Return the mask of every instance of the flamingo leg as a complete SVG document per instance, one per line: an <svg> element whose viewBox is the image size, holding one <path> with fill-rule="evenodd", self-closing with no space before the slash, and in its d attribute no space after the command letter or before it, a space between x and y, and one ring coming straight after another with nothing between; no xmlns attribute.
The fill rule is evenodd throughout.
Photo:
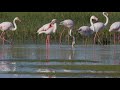
<svg viewBox="0 0 120 90"><path fill-rule="evenodd" d="M116 33L114 33L114 46L116 43Z"/></svg>
<svg viewBox="0 0 120 90"><path fill-rule="evenodd" d="M94 43L95 45L97 35L97 31L94 37Z"/></svg>
<svg viewBox="0 0 120 90"><path fill-rule="evenodd" d="M11 44L11 42L5 39L5 32L3 32L3 37L4 43L5 41Z"/></svg>
<svg viewBox="0 0 120 90"><path fill-rule="evenodd" d="M3 46L4 44L4 40L5 42L4 38L5 39L3 34Z"/></svg>
<svg viewBox="0 0 120 90"><path fill-rule="evenodd" d="M120 35L119 37L120 34L118 32L118 43L120 43Z"/></svg>
<svg viewBox="0 0 120 90"><path fill-rule="evenodd" d="M48 35L48 48L50 48L50 35Z"/></svg>
<svg viewBox="0 0 120 90"><path fill-rule="evenodd" d="M69 44L69 37L70 39L69 34L69 29L68 32L68 46Z"/></svg>
<svg viewBox="0 0 120 90"><path fill-rule="evenodd" d="M87 48L87 39L88 41L87 37L85 41L85 45Z"/></svg>
<svg viewBox="0 0 120 90"><path fill-rule="evenodd" d="M50 35L47 35L46 42L46 59L48 60L49 59L49 55L50 43Z"/></svg>
<svg viewBox="0 0 120 90"><path fill-rule="evenodd" d="M65 30L63 29L64 30L60 33L59 44L59 45L63 44L61 42L62 35Z"/></svg>
<svg viewBox="0 0 120 90"><path fill-rule="evenodd" d="M100 42L100 38L98 34L99 33L96 33L98 37L98 40L102 46L101 40Z"/></svg>
<svg viewBox="0 0 120 90"><path fill-rule="evenodd" d="M4 32L2 32L0 36L1 39L2 37Z"/></svg>
<svg viewBox="0 0 120 90"><path fill-rule="evenodd" d="M46 38L46 58L48 61L48 35Z"/></svg>

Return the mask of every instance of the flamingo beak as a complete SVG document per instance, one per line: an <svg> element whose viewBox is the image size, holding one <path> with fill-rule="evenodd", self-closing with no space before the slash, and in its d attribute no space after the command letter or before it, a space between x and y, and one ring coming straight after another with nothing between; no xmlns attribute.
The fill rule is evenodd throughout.
<svg viewBox="0 0 120 90"><path fill-rule="evenodd" d="M18 19L19 22L22 22L20 21L22 20Z"/></svg>

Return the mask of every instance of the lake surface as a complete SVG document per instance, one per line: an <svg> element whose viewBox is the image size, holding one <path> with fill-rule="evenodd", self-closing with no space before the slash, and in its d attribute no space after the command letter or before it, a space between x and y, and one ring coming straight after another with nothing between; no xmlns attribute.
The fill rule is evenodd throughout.
<svg viewBox="0 0 120 90"><path fill-rule="evenodd" d="M120 62L120 46L118 45L108 45L104 46L98 45L86 45L88 46L82 45L76 45L75 48L71 48L71 46L69 45L62 45L60 48L59 45L51 45L49 50L46 50L46 46L44 45L32 45L28 44L30 45L14 45L12 48L10 45L0 46L0 78L109 78L120 77L120 72L119 68ZM103 69L104 66L109 66L110 69L106 68ZM118 68L113 70L112 68L116 67L117 66ZM98 68L96 68L92 66L96 66Z"/></svg>

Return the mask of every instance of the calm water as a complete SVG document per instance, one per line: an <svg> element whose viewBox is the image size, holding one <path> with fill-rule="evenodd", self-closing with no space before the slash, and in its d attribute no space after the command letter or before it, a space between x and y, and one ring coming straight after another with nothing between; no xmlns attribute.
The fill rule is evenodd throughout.
<svg viewBox="0 0 120 90"><path fill-rule="evenodd" d="M83 69L77 68L82 65L88 66L86 65L119 65L120 63L120 46L118 45L114 46L114 45L103 46L97 45L96 46L90 45L85 46L83 45L76 45L75 48L70 48L72 47L68 45L64 45L60 47L58 46L60 45L51 45L50 49L47 52L46 50L46 46L44 45L14 45L12 48L10 45L6 45L4 46L0 46L0 78L74 78L78 77L83 78L98 78L96 77L103 78L111 78L114 76L110 76L106 74L102 75L101 75L103 72L101 71L98 72L101 73L101 74L96 74L98 71L87 69ZM120 71L104 71L105 74L106 73L115 73Z"/></svg>

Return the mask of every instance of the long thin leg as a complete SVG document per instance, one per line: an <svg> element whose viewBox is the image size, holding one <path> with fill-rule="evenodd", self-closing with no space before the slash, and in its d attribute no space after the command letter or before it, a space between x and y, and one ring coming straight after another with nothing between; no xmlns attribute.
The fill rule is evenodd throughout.
<svg viewBox="0 0 120 90"><path fill-rule="evenodd" d="M68 46L69 44L69 37L70 39L69 33L69 29L68 32Z"/></svg>
<svg viewBox="0 0 120 90"><path fill-rule="evenodd" d="M64 28L63 30L60 34L59 43L59 45L63 44L61 42L62 35L65 30Z"/></svg>
<svg viewBox="0 0 120 90"><path fill-rule="evenodd" d="M96 33L98 37L98 40L102 46L101 40L100 42L100 38L98 34L99 33Z"/></svg>
<svg viewBox="0 0 120 90"><path fill-rule="evenodd" d="M50 43L50 35L47 35L46 44L46 59L48 60L49 59L49 55Z"/></svg>
<svg viewBox="0 0 120 90"><path fill-rule="evenodd" d="M114 33L114 46L116 43L116 33Z"/></svg>
<svg viewBox="0 0 120 90"><path fill-rule="evenodd" d="M86 37L85 44L86 48L87 47L87 43L88 39Z"/></svg>
<svg viewBox="0 0 120 90"><path fill-rule="evenodd" d="M4 38L4 34L3 37L3 46L4 44L5 39Z"/></svg>
<svg viewBox="0 0 120 90"><path fill-rule="evenodd" d="M2 32L0 36L1 37L2 37L4 32Z"/></svg>
<svg viewBox="0 0 120 90"><path fill-rule="evenodd" d="M5 32L2 32L0 36L0 40L1 38L3 42L3 46L5 41L11 44L11 42L7 40L6 40L4 36L5 36Z"/></svg>
<svg viewBox="0 0 120 90"><path fill-rule="evenodd" d="M50 35L48 35L48 48L50 48Z"/></svg>
<svg viewBox="0 0 120 90"><path fill-rule="evenodd" d="M48 35L46 38L46 58L48 61Z"/></svg>
<svg viewBox="0 0 120 90"><path fill-rule="evenodd" d="M120 33L118 37L119 37L119 45L120 43Z"/></svg>
<svg viewBox="0 0 120 90"><path fill-rule="evenodd" d="M97 31L94 37L94 43L95 45L96 41Z"/></svg>

